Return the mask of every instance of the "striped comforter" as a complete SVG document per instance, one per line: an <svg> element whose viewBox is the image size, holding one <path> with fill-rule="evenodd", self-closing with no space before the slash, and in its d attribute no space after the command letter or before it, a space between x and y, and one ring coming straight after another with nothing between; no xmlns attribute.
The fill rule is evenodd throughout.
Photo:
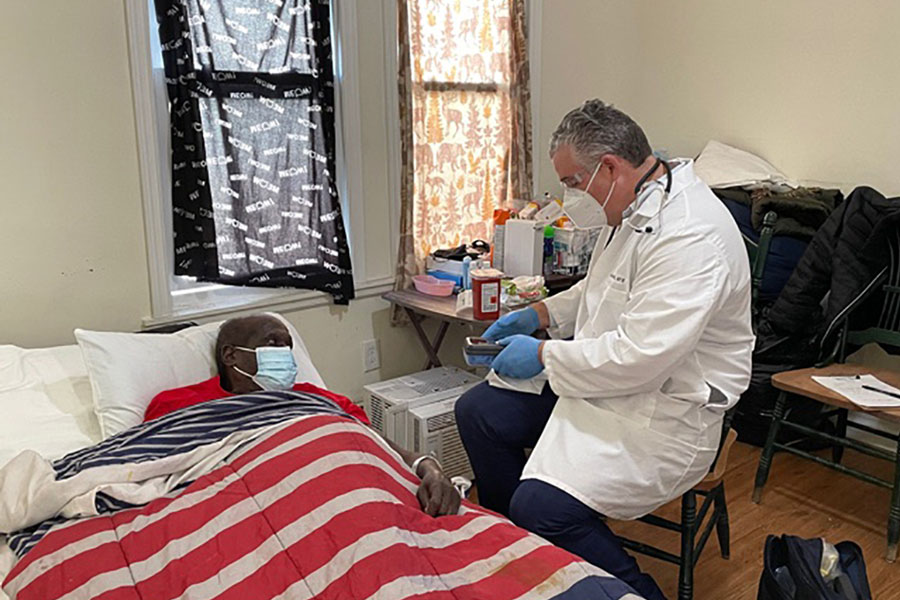
<svg viewBox="0 0 900 600"><path fill-rule="evenodd" d="M52 463L54 485L83 480L96 487L86 495L74 485L75 500L61 499L59 513L87 513L79 518L44 517L24 511L21 531L10 536L10 544L20 558L3 584L5 593L18 600L218 598L453 599L557 598L571 600L636 598L622 582L488 511L465 502L458 515L433 519L421 512L416 495L418 480L376 434L344 414L327 400L295 392L255 394L192 407L120 434L95 447ZM158 496L136 505L149 491L158 490ZM0 496L15 493L4 484ZM0 504L11 506L9 498L0 498Z"/></svg>

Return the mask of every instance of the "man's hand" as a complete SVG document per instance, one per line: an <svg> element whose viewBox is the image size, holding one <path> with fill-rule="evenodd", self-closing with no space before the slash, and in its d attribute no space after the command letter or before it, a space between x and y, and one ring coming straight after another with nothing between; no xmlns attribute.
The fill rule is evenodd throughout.
<svg viewBox="0 0 900 600"><path fill-rule="evenodd" d="M529 335L538 330L541 326L541 320L539 312L532 306L503 315L484 332L483 337L490 341L494 341L514 335L519 334Z"/></svg>
<svg viewBox="0 0 900 600"><path fill-rule="evenodd" d="M498 375L519 379L527 379L535 376L545 369L542 360L543 341L524 335L515 335L499 340L497 343L505 347L493 360L490 366Z"/></svg>
<svg viewBox="0 0 900 600"><path fill-rule="evenodd" d="M424 512L432 517L457 514L461 501L460 494L438 467L434 461L425 459L420 463L417 474L422 479L417 492L417 497Z"/></svg>
<svg viewBox="0 0 900 600"><path fill-rule="evenodd" d="M415 475L420 478L421 482L417 491L417 497L423 511L432 517L444 515L457 514L461 501L460 494L444 474L435 459L428 457L423 457L416 463L419 456L400 447L392 441L385 439L389 446L400 455L406 464L412 466L416 464L416 470Z"/></svg>

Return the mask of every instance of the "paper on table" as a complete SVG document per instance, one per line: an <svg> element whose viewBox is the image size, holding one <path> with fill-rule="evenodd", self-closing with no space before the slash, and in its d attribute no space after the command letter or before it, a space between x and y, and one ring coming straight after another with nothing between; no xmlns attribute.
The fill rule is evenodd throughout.
<svg viewBox="0 0 900 600"><path fill-rule="evenodd" d="M818 383L843 396L855 404L865 408L885 408L900 407L900 398L895 397L872 390L864 389L863 385L874 387L889 392L900 395L900 390L880 380L872 375L864 375L860 376L813 376L812 379Z"/></svg>

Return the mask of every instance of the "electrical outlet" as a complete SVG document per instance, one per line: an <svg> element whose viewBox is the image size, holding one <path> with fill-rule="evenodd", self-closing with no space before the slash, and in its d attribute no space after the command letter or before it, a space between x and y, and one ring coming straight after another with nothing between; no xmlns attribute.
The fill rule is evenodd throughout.
<svg viewBox="0 0 900 600"><path fill-rule="evenodd" d="M380 368L380 358L377 339L362 341L363 367L364 371L372 371Z"/></svg>

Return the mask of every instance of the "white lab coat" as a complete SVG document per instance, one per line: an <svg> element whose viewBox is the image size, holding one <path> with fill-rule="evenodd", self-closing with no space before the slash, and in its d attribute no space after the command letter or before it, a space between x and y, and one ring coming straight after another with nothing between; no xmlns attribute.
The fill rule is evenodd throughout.
<svg viewBox="0 0 900 600"><path fill-rule="evenodd" d="M585 279L569 290L546 300L554 338L575 338L568 341L556 339L544 343L543 357L549 382L559 399L523 472L522 479L540 479L563 490L604 515L618 519L634 519L685 493L706 475L717 452L724 410L733 405L749 383L753 337L750 319L750 265L737 226L725 207L694 173L691 160L674 162L672 189L660 212L661 192L652 193L618 228L601 234ZM649 226L653 231L635 231Z"/></svg>

